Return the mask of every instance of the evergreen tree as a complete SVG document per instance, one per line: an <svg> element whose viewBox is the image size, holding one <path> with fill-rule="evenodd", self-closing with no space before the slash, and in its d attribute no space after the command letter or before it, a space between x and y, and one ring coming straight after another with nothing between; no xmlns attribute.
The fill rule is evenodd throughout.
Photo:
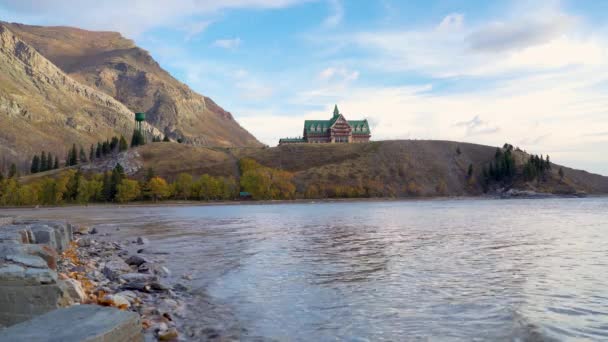
<svg viewBox="0 0 608 342"><path fill-rule="evenodd" d="M54 161L53 169L59 169L59 160L57 156L55 156Z"/></svg>
<svg viewBox="0 0 608 342"><path fill-rule="evenodd" d="M95 158L95 149L93 144L91 144L90 148L89 157L89 161L93 161Z"/></svg>
<svg viewBox="0 0 608 342"><path fill-rule="evenodd" d="M131 143L131 147L133 147L140 146L145 144L145 139L142 133L138 130L134 130Z"/></svg>
<svg viewBox="0 0 608 342"><path fill-rule="evenodd" d="M460 155L462 153L460 147L458 146L456 150L457 155Z"/></svg>
<svg viewBox="0 0 608 342"><path fill-rule="evenodd" d="M10 166L8 176L9 180L11 178L16 178L18 175L17 168L15 163L12 163Z"/></svg>
<svg viewBox="0 0 608 342"><path fill-rule="evenodd" d="M111 172L105 172L104 175L102 183L102 195L101 193L102 200L108 202L112 200L112 187L113 189L112 182Z"/></svg>
<svg viewBox="0 0 608 342"><path fill-rule="evenodd" d="M47 165L47 159L46 152L44 151L42 151L39 163L39 171L42 172L47 171L46 167Z"/></svg>
<svg viewBox="0 0 608 342"><path fill-rule="evenodd" d="M77 148L75 144L74 143L70 152L69 165L72 166L77 165L78 163L78 155Z"/></svg>
<svg viewBox="0 0 608 342"><path fill-rule="evenodd" d="M97 159L101 158L102 156L102 145L99 141L97 144L96 152L95 153Z"/></svg>
<svg viewBox="0 0 608 342"><path fill-rule="evenodd" d="M546 158L546 168L547 170L551 170L551 164L549 155L547 155Z"/></svg>
<svg viewBox="0 0 608 342"><path fill-rule="evenodd" d="M163 142L170 142L170 140L168 136L169 135L165 135L163 139Z"/></svg>
<svg viewBox="0 0 608 342"><path fill-rule="evenodd" d="M38 173L40 170L40 157L37 155L35 155L32 160L30 171L33 174Z"/></svg>
<svg viewBox="0 0 608 342"><path fill-rule="evenodd" d="M102 152L103 156L107 156L110 152L110 146L109 141L106 140L106 141L102 143Z"/></svg>
<svg viewBox="0 0 608 342"><path fill-rule="evenodd" d="M110 200L114 200L117 193L117 187L121 184L122 180L126 178L125 171L124 173L124 168L118 163L114 169L113 169L110 182L111 182L110 189Z"/></svg>
<svg viewBox="0 0 608 342"><path fill-rule="evenodd" d="M119 143L119 152L122 152L127 150L128 148L128 144L125 138L121 135Z"/></svg>
<svg viewBox="0 0 608 342"><path fill-rule="evenodd" d="M563 180L564 176L564 172L563 168L560 167L558 173L560 177L560 180Z"/></svg>
<svg viewBox="0 0 608 342"><path fill-rule="evenodd" d="M83 163L87 163L87 159L86 154L84 149L81 144L80 148L79 157L80 162Z"/></svg>
<svg viewBox="0 0 608 342"><path fill-rule="evenodd" d="M67 167L71 166L70 165L70 153L69 150L66 156L65 161L65 162L64 166Z"/></svg>
<svg viewBox="0 0 608 342"><path fill-rule="evenodd" d="M119 143L119 139L115 136L113 136L111 141L110 144L110 150L111 152L115 152L117 150Z"/></svg>
<svg viewBox="0 0 608 342"><path fill-rule="evenodd" d="M52 170L53 168L53 156L49 151L48 155L47 160L46 170Z"/></svg>
<svg viewBox="0 0 608 342"><path fill-rule="evenodd" d="M473 175L473 164L469 164L469 165L468 169L467 174L470 179Z"/></svg>

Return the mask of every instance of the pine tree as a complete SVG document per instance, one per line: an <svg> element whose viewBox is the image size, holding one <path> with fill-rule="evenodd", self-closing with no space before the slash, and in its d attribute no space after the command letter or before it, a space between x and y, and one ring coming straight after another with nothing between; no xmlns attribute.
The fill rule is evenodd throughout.
<svg viewBox="0 0 608 342"><path fill-rule="evenodd" d="M102 156L102 145L99 141L97 144L96 152L95 153L97 159L101 158Z"/></svg>
<svg viewBox="0 0 608 342"><path fill-rule="evenodd" d="M87 159L86 154L81 144L80 148L79 157L80 162L83 163L87 163Z"/></svg>
<svg viewBox="0 0 608 342"><path fill-rule="evenodd" d="M560 180L563 180L564 176L564 172L563 168L560 167L558 173L560 177Z"/></svg>
<svg viewBox="0 0 608 342"><path fill-rule="evenodd" d="M128 148L128 144L125 138L121 135L119 143L119 152L122 152L127 150Z"/></svg>
<svg viewBox="0 0 608 342"><path fill-rule="evenodd" d="M8 176L8 178L16 178L18 175L17 168L15 163L12 163L10 166Z"/></svg>
<svg viewBox="0 0 608 342"><path fill-rule="evenodd" d="M59 169L59 160L57 156L55 156L54 161L53 169Z"/></svg>
<svg viewBox="0 0 608 342"><path fill-rule="evenodd" d="M53 168L53 156L49 151L48 155L47 160L46 170L52 170Z"/></svg>
<svg viewBox="0 0 608 342"><path fill-rule="evenodd" d="M106 140L106 141L102 143L102 152L103 156L107 156L110 152L110 145L108 140Z"/></svg>
<svg viewBox="0 0 608 342"><path fill-rule="evenodd" d="M33 174L38 173L40 170L40 157L37 155L35 155L32 160L30 171Z"/></svg>
<svg viewBox="0 0 608 342"><path fill-rule="evenodd" d="M119 139L115 136L113 137L112 138L110 144L110 150L112 153L115 152L118 147L119 143Z"/></svg>
<svg viewBox="0 0 608 342"><path fill-rule="evenodd" d="M69 163L70 166L73 166L78 164L78 154L77 149L75 144L74 143L70 152Z"/></svg>
<svg viewBox="0 0 608 342"><path fill-rule="evenodd" d="M169 135L165 135L163 139L163 142L170 142L170 140L168 136Z"/></svg>
<svg viewBox="0 0 608 342"><path fill-rule="evenodd" d="M138 130L134 130L131 143L131 147L134 147L142 145L146 144L145 143L145 139L142 133Z"/></svg>
<svg viewBox="0 0 608 342"><path fill-rule="evenodd" d="M42 151L39 163L39 171L42 172L47 171L46 167L47 165L47 159L46 152L44 151Z"/></svg>
<svg viewBox="0 0 608 342"><path fill-rule="evenodd" d="M470 179L473 175L473 164L469 164L469 165L468 169L467 174Z"/></svg>
<svg viewBox="0 0 608 342"><path fill-rule="evenodd" d="M90 148L89 157L89 161L93 161L95 158L95 149L93 144L91 144Z"/></svg>

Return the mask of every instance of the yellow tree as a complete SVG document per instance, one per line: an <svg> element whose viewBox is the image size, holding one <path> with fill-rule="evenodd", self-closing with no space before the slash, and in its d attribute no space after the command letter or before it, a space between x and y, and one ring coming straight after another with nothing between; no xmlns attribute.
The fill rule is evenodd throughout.
<svg viewBox="0 0 608 342"><path fill-rule="evenodd" d="M117 187L117 193L116 197L117 201L122 203L127 202L134 200L140 196L141 190L138 182L134 180L127 179L123 179Z"/></svg>
<svg viewBox="0 0 608 342"><path fill-rule="evenodd" d="M170 187L164 179L159 177L154 177L149 180L147 187L149 194L153 199L156 203L157 200L169 197L171 194Z"/></svg>
<svg viewBox="0 0 608 342"><path fill-rule="evenodd" d="M174 184L175 192L175 196L182 199L187 200L191 195L193 180L192 175L185 173L180 173L177 178Z"/></svg>

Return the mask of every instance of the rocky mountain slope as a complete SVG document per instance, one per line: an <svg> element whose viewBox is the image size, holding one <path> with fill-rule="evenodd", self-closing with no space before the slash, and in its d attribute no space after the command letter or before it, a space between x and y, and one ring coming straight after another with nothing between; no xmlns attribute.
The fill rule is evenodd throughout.
<svg viewBox="0 0 608 342"><path fill-rule="evenodd" d="M133 113L125 106L114 98L74 80L7 28L0 24L0 153L4 161L18 162L22 168L26 166L32 155L43 150L52 152L62 158L72 143L86 145L119 134L130 136L133 129ZM151 131L160 134L157 130L147 127Z"/></svg>
<svg viewBox="0 0 608 342"><path fill-rule="evenodd" d="M173 139L181 139L192 144L214 146L262 146L253 136L239 125L230 113L224 110L209 98L196 93L161 68L148 52L136 46L134 42L114 32L94 32L68 27L52 27L34 26L10 23L2 23L28 44L34 48L72 78L112 97L125 105L130 111L147 113L149 123Z"/></svg>

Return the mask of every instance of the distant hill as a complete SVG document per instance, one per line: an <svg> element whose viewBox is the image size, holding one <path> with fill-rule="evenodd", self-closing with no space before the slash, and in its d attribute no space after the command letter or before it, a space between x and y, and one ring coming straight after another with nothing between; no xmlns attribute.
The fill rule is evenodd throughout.
<svg viewBox="0 0 608 342"><path fill-rule="evenodd" d="M66 27L42 27L0 22L0 69L2 73L0 77L0 144L4 158L14 159L20 157L22 163L43 148L57 152L73 143L85 144L120 133L130 135L132 128L132 111L142 111L148 113L148 121L157 133L198 145L221 146L263 146L253 136L239 125L232 116L209 98L198 94L163 70L148 52L138 47L131 41L114 32L96 32Z"/></svg>
<svg viewBox="0 0 608 342"><path fill-rule="evenodd" d="M495 157L496 147L446 141L405 140L401 141L383 141L360 144L315 144L287 145L271 148L210 148L171 143L153 143L130 151L128 158L122 157L121 163L130 164L128 168L135 177L143 179L148 168L153 168L157 175L173 180L182 172L198 176L206 173L211 175L239 177L238 160L242 158L252 158L265 166L294 172L294 182L299 192L304 193L313 185L328 189L337 186L344 188L371 187L377 191L377 196L394 197L439 196L473 196L482 195L486 189L491 193L498 193L497 183L490 187L484 186L482 171ZM514 151L517 173L512 183L502 185L501 191L510 189L525 190L545 193L572 194L583 192L589 194L608 194L608 177L564 167L564 179L559 176L559 165L554 164L543 181L525 182L521 174L524 162L530 157L523 151ZM98 171L110 170L116 163L106 162L86 169ZM470 164L473 168L473 174L469 178L468 171Z"/></svg>

